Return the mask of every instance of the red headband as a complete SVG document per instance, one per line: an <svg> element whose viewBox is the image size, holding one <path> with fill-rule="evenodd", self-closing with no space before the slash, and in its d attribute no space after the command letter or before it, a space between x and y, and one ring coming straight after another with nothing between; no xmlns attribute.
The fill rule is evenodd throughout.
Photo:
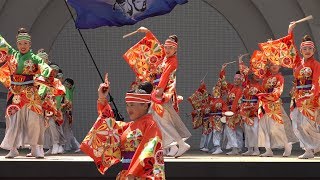
<svg viewBox="0 0 320 180"><path fill-rule="evenodd" d="M178 47L178 43L177 43L174 41L170 39L167 39L165 42L164 46L172 46L177 48Z"/></svg>
<svg viewBox="0 0 320 180"><path fill-rule="evenodd" d="M130 93L126 93L126 98L125 96L126 103L130 102L137 103L150 103L151 101L151 96L150 94L146 94Z"/></svg>
<svg viewBox="0 0 320 180"><path fill-rule="evenodd" d="M314 43L311 41L304 41L306 42L302 42L300 46L300 50L301 49L305 47L310 47L315 48Z"/></svg>

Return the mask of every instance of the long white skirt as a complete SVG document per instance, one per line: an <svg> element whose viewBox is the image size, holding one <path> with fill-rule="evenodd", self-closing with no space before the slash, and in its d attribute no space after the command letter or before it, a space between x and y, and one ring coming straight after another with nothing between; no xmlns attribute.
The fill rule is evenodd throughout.
<svg viewBox="0 0 320 180"><path fill-rule="evenodd" d="M172 102L168 102L163 104L164 112L163 117L160 117L157 113L152 110L151 114L152 113L154 119L157 123L161 130L163 139L163 143L165 148L175 144L179 141L181 140L185 140L192 136L191 135L191 134L183 122L180 117L174 109L172 105Z"/></svg>
<svg viewBox="0 0 320 180"><path fill-rule="evenodd" d="M49 121L49 127L45 130L44 141L44 148L46 149L50 149L53 145L54 144L64 145L66 141L64 136L62 126L58 126L55 122L54 119L50 118Z"/></svg>
<svg viewBox="0 0 320 180"><path fill-rule="evenodd" d="M225 128L225 132L227 139L226 149L235 148L242 148L244 143L243 142L243 132L242 128L238 125L234 130L230 128L226 125Z"/></svg>
<svg viewBox="0 0 320 180"><path fill-rule="evenodd" d="M301 113L298 109L299 108L295 108L290 114L292 121L293 126L293 130L295 134L298 138L300 142L302 148L311 149L316 149L320 147L320 134L317 123L316 122L309 119Z"/></svg>
<svg viewBox="0 0 320 180"><path fill-rule="evenodd" d="M218 131L214 129L213 130L212 135L213 133L212 139L214 147L218 147L217 146L221 147L222 135L222 131Z"/></svg>
<svg viewBox="0 0 320 180"><path fill-rule="evenodd" d="M245 136L245 147L249 148L250 147L258 147L258 138L259 122L258 117L254 117L254 124L252 126L248 125L245 123L244 122Z"/></svg>
<svg viewBox="0 0 320 180"><path fill-rule="evenodd" d="M200 150L201 148L205 148L209 149L210 145L213 134L213 132L210 133L206 135L204 134L201 135L200 146Z"/></svg>
<svg viewBox="0 0 320 180"><path fill-rule="evenodd" d="M299 141L293 130L293 125L290 118L289 117L285 111L283 107L282 108L282 112L283 116L282 117L284 124L285 131L288 141L288 142L293 144L294 143L299 142Z"/></svg>
<svg viewBox="0 0 320 180"><path fill-rule="evenodd" d="M26 145L43 145L44 139L44 122L42 116L32 111L28 108L25 106L13 115L9 117L6 117L6 129L5 136L1 144L1 148L8 150L10 150L14 148L24 147Z"/></svg>
<svg viewBox="0 0 320 180"><path fill-rule="evenodd" d="M78 150L80 147L80 145L76 138L74 136L72 128L72 124L69 124L68 120L67 119L66 115L64 115L64 123L62 124L63 132L66 142L65 143L64 149L67 151L74 150Z"/></svg>
<svg viewBox="0 0 320 180"><path fill-rule="evenodd" d="M285 131L284 124L281 124L277 122L268 116L266 115L265 115L260 119L259 124L259 130L258 135L259 133L258 143L259 147L272 148L284 148L284 145L288 143L288 139Z"/></svg>

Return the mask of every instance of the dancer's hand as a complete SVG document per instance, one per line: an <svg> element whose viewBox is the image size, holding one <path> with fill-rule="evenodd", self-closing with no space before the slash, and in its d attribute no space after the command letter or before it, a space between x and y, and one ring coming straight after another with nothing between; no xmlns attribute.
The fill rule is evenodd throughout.
<svg viewBox="0 0 320 180"><path fill-rule="evenodd" d="M222 70L223 70L227 67L227 63L224 63L222 66Z"/></svg>
<svg viewBox="0 0 320 180"><path fill-rule="evenodd" d="M101 83L98 89L99 100L100 99L106 98L109 92L109 84L103 83Z"/></svg>
<svg viewBox="0 0 320 180"><path fill-rule="evenodd" d="M137 30L138 32L142 32L146 33L150 31L146 28L142 26L143 27L141 27L138 29Z"/></svg>
<svg viewBox="0 0 320 180"><path fill-rule="evenodd" d="M132 175L128 175L126 179L127 180L134 180L136 178Z"/></svg>
<svg viewBox="0 0 320 180"><path fill-rule="evenodd" d="M162 99L163 91L163 90L164 89L160 88L155 91L156 92L155 96L156 94L156 98L161 99Z"/></svg>
<svg viewBox="0 0 320 180"><path fill-rule="evenodd" d="M288 34L290 34L292 32L296 25L296 22L294 21L292 22L290 22L288 29Z"/></svg>

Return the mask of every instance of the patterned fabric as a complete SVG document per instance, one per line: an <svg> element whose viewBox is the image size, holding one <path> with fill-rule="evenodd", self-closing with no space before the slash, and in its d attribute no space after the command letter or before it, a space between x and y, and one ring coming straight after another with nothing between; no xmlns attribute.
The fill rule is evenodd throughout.
<svg viewBox="0 0 320 180"><path fill-rule="evenodd" d="M192 118L192 121L193 129L196 129L202 126L203 124L203 114L202 112L197 110L193 110L191 114Z"/></svg>
<svg viewBox="0 0 320 180"><path fill-rule="evenodd" d="M294 62L298 53L294 45L293 33L290 34L282 38L275 40L270 40L266 42L262 43L259 43L259 47L263 53L269 60L272 64L280 65L284 67L291 68L294 66Z"/></svg>
<svg viewBox="0 0 320 180"><path fill-rule="evenodd" d="M147 81L151 82L155 79L154 74L157 70L157 66L162 63L164 56L164 50L160 43L156 38L150 31L146 36L128 50L123 56L123 57L130 67L136 74L138 78L142 81Z"/></svg>
<svg viewBox="0 0 320 180"><path fill-rule="evenodd" d="M191 104L193 108L193 109L197 110L198 109L203 109L201 108L209 102L208 96L209 98L209 95L206 89L206 85L204 83L202 84L201 84L199 88L188 98L188 100Z"/></svg>
<svg viewBox="0 0 320 180"><path fill-rule="evenodd" d="M252 55L251 59L250 60L250 69L257 77L261 78L265 76L267 72L267 66L266 66L268 61L266 57L264 56L263 52L256 50Z"/></svg>
<svg viewBox="0 0 320 180"><path fill-rule="evenodd" d="M281 95L283 91L284 81L284 77L279 73L275 75L271 75L265 78L264 79L262 83L262 93L257 94L259 101L258 100L259 105L258 116L260 120L263 116L265 114L277 122L283 124L281 106L282 108L282 102L280 98Z"/></svg>
<svg viewBox="0 0 320 180"><path fill-rule="evenodd" d="M119 173L117 179L125 179L128 175L132 175L138 178L153 179L165 179L164 170L164 165L162 145L162 136L160 130L150 114L145 115L139 119L128 123L120 121L115 121L110 105L106 102L103 103L98 101L98 110L99 116L91 129L81 144L81 150L92 158L97 166L98 169L101 174L105 173L109 167L120 162L123 154L123 152L134 152L129 166L127 170L124 170ZM123 163L127 163L124 160Z"/></svg>
<svg viewBox="0 0 320 180"><path fill-rule="evenodd" d="M210 117L209 120L213 129L214 129L221 132L223 129L222 123L220 119L221 119L222 115L222 112L224 112L228 110L227 104L225 102L222 98L210 98L209 107L210 105L210 114L209 112Z"/></svg>
<svg viewBox="0 0 320 180"><path fill-rule="evenodd" d="M8 48L4 47L0 47L0 82L7 88L9 88L11 83L10 76L10 71L9 66L7 62L8 60L11 56L8 55Z"/></svg>
<svg viewBox="0 0 320 180"><path fill-rule="evenodd" d="M205 113L203 111L205 110L202 108L206 107L209 102L209 95L206 89L206 86L203 82L198 89L188 98L188 100L191 104L194 110L193 111L191 114L192 115L192 119L193 129L196 129L203 125L205 126L203 118Z"/></svg>
<svg viewBox="0 0 320 180"><path fill-rule="evenodd" d="M0 68L0 82L7 88L9 88L11 84L10 74L10 70L7 62L5 62Z"/></svg>

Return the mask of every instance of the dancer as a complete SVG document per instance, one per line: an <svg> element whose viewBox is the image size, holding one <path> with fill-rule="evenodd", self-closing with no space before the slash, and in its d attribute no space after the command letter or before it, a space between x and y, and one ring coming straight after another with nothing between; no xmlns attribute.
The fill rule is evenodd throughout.
<svg viewBox="0 0 320 180"><path fill-rule="evenodd" d="M239 67L241 75L243 75L244 79L245 79L242 99L241 100L240 110L240 114L244 122L245 138L245 145L248 149L248 151L244 153L242 153L242 155L247 156L256 156L260 155L260 152L258 146L258 132L259 128L258 111L258 98L256 95L261 92L261 88L262 88L260 84L259 79L256 75L252 74L248 74L250 73L249 69L244 63L242 59L245 55L243 55L239 57Z"/></svg>
<svg viewBox="0 0 320 180"><path fill-rule="evenodd" d="M72 128L73 120L73 96L75 87L74 85L74 81L70 78L66 78L64 81L64 85L66 90L66 94L63 98L62 110L63 112L64 122L62 126L63 126L63 133L65 137L66 141L64 148L67 151L75 150L73 151L76 152L76 153L80 151L80 145L76 138L74 136Z"/></svg>
<svg viewBox="0 0 320 180"><path fill-rule="evenodd" d="M298 157L301 159L305 159L314 158L314 151L319 151L320 145L320 135L317 123L316 121L317 117L317 111L319 111L319 103L318 105L319 92L320 63L314 58L314 54L316 50L314 43L308 35L305 35L300 46L300 52L303 58L300 57L297 51L297 53L293 68L294 84L292 97L291 110L290 116L292 120L294 132L301 144L301 146L306 152ZM289 37L293 38L293 30L296 25L296 22L291 22L289 26L288 31Z"/></svg>
<svg viewBox="0 0 320 180"><path fill-rule="evenodd" d="M52 92L48 91L47 93L47 97L45 98L51 98L52 103L55 107L54 108L54 112L49 112L47 113L45 112L46 123L47 127L45 133L45 134L44 148L49 150L44 154L50 154L54 155L57 154L61 154L64 152L63 145L64 145L66 141L64 136L62 127L63 119L61 109L62 95L58 96L54 96ZM58 65L51 63L50 67L55 71L56 77L58 77L58 76L60 69ZM58 78L61 82L62 79Z"/></svg>
<svg viewBox="0 0 320 180"><path fill-rule="evenodd" d="M282 102L280 97L283 91L284 79L280 72L279 73L280 66L269 61L269 69L266 77L264 77L262 84L262 93L257 94L258 98L259 108L260 108L258 113L259 119L259 133L258 141L259 147L265 147L266 152L260 155L262 157L272 157L273 153L272 148L284 148L285 150L282 157L287 157L291 155L292 145L288 139L292 135L289 135L285 128L285 123L290 121L282 106Z"/></svg>
<svg viewBox="0 0 320 180"><path fill-rule="evenodd" d="M229 155L237 155L240 153L243 146L243 131L241 125L241 117L239 112L240 108L240 102L242 95L242 88L243 78L239 71L237 71L234 77L234 84L231 84L226 81L225 74L225 68L227 67L227 63L226 63L222 65L222 68L220 74L221 83L222 85L222 89L226 91L227 93L227 99L226 101L228 106L228 110L233 112L234 114L233 116L229 117L227 117L225 129L225 133L228 141L226 147L228 149L232 148L232 150L226 154Z"/></svg>
<svg viewBox="0 0 320 180"><path fill-rule="evenodd" d="M17 37L17 44L18 50L13 49L5 40L1 35L0 38L0 47L6 49L8 53L7 56L11 56L7 62L10 68L11 82L10 91L8 95L6 115L6 121L7 127L5 136L1 144L1 148L6 149L11 151L6 156L6 158L13 158L19 155L17 148L23 147L27 144L31 146L31 151L35 156L37 158L43 158L44 156L43 152L38 147L38 145L43 145L44 133L44 123L42 119L41 97L38 93L38 87L33 84L33 79L35 75L41 75L47 78L50 76L51 68L46 64L43 61L40 57L36 55L30 50L31 46L31 37L24 28L20 28ZM53 77L50 77L49 81L53 81Z"/></svg>
<svg viewBox="0 0 320 180"><path fill-rule="evenodd" d="M215 87L213 87L212 92L212 97L210 101L210 108L211 106L210 113L210 122L213 128L212 136L212 140L214 148L212 154L214 155L223 153L222 148L221 150L222 144L221 146L222 141L223 123L222 125L221 119L224 114L228 109L228 107L224 100L222 99L221 88L221 79L219 79Z"/></svg>
<svg viewBox="0 0 320 180"><path fill-rule="evenodd" d="M118 174L117 179L156 179L165 179L161 132L154 120L152 115L148 113L151 100L150 91L148 92L142 89L136 89L126 94L126 103L127 111L131 121L129 122L115 121L112 110L106 98L110 87L108 79L102 84L100 85L98 91L99 97L97 101L99 117L90 131L81 144L81 150L93 158L99 171L103 174L111 166L121 161L124 169ZM106 132L113 132L111 133L104 133Z"/></svg>
<svg viewBox="0 0 320 180"><path fill-rule="evenodd" d="M154 117L162 131L163 135L164 146L165 148L172 147L168 155L172 155L178 157L185 153L191 146L184 141L189 138L191 134L184 124L174 108L178 103L177 99L176 86L176 78L175 74L178 67L177 53L178 45L178 39L176 35L172 35L166 40L164 45L165 57L162 64L160 65L156 74L157 79L153 80L156 86L153 95L154 99L157 103L162 104L164 112L162 117L157 112L153 112ZM155 36L148 29L144 27L140 27L137 32L142 32L146 33L146 36ZM180 147L178 148L174 147L176 143Z"/></svg>
<svg viewBox="0 0 320 180"><path fill-rule="evenodd" d="M202 133L200 141L200 150L204 152L209 152L211 143L212 145L212 140L211 142L212 136L212 125L209 119L210 119L210 113L211 107L210 105L211 95L207 93L206 88L206 86L203 80L202 79L200 86L197 90L196 92L206 92L200 94L205 95L198 100L201 102L197 103L201 106L197 109L194 109L192 113L192 116L196 118L201 118L202 129ZM203 103L203 100L207 101L209 103ZM194 108L196 108L195 105Z"/></svg>

